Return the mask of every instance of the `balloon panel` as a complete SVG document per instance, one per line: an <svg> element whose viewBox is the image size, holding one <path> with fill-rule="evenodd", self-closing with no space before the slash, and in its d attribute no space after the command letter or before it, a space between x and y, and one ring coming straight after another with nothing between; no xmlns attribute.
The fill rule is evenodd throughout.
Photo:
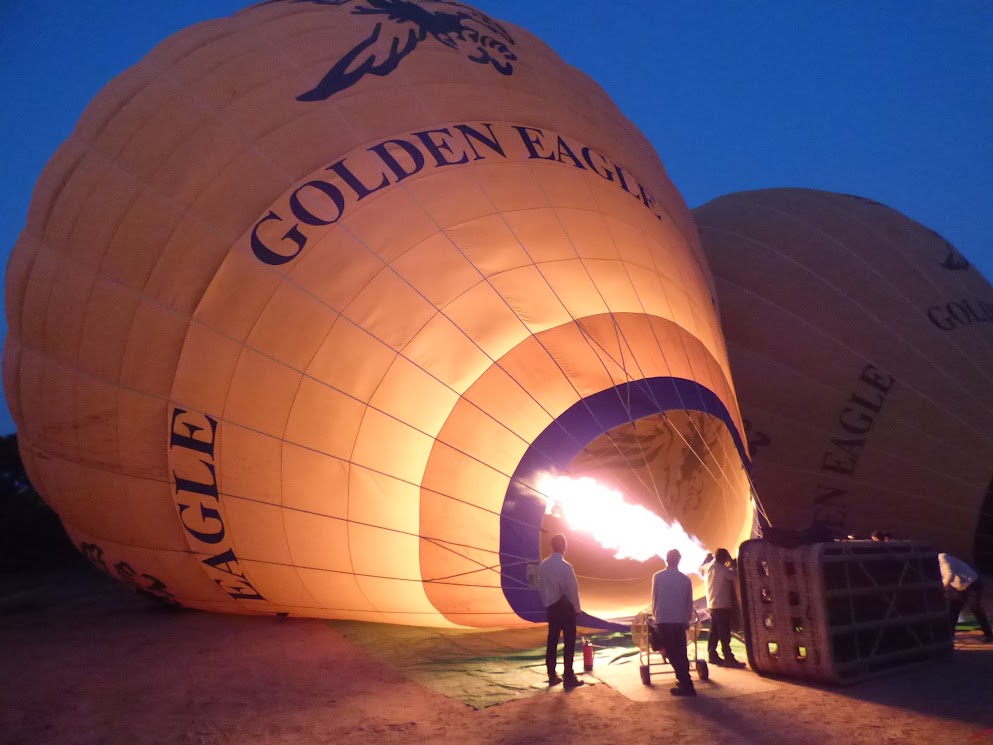
<svg viewBox="0 0 993 745"><path fill-rule="evenodd" d="M693 524L704 538L733 546L751 527L746 447L708 275L691 217L650 146L597 86L535 38L458 3L374 4L273 1L182 31L100 92L44 173L7 273L10 331L4 357L4 380L30 475L90 560L123 582L172 602L224 612L273 613L434 625L515 626L542 619L536 592L521 579L558 523L533 485L538 470L579 474L592 469L652 511ZM587 551L583 589L597 613L621 612L647 599L651 562L618 569L608 551ZM628 437L628 426L652 448L661 437L668 455L655 464L599 455Z"/></svg>
<svg viewBox="0 0 993 745"><path fill-rule="evenodd" d="M926 539L955 554L971 556L977 536L977 524L992 475L990 427L993 422L990 365L993 360L993 289L945 239L886 206L858 197L799 189L778 189L725 196L695 210L704 246L712 261L736 387L741 399L754 463L753 478L760 498L773 523L801 528L818 518L847 531L864 534L883 527L904 536Z"/></svg>

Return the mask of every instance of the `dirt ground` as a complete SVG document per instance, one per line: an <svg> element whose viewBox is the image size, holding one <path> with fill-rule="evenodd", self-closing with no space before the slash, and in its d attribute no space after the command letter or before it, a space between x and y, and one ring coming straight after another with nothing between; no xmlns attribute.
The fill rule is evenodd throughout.
<svg viewBox="0 0 993 745"><path fill-rule="evenodd" d="M749 671L714 670L696 699L673 699L666 684L647 687L607 675L571 692L553 689L478 711L409 680L395 667L375 659L323 621L211 615L194 611L166 611L92 573L83 571L31 578L0 577L0 743L7 745L173 745L287 745L327 743L598 743L691 743L740 745L790 743L924 743L928 745L993 743L993 645L978 644L978 632L959 633L952 657L843 688L806 685L762 678Z"/></svg>

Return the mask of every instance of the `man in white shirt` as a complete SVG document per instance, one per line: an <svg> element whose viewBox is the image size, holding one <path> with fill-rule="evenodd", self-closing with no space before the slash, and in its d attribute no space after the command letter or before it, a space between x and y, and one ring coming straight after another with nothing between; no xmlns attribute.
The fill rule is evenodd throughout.
<svg viewBox="0 0 993 745"><path fill-rule="evenodd" d="M968 605L983 633L982 642L993 642L993 632L985 612L982 599L983 589L982 580L974 569L963 561L946 553L938 553L938 560L942 581L949 604L952 633L954 634L961 611Z"/></svg>
<svg viewBox="0 0 993 745"><path fill-rule="evenodd" d="M725 548L718 548L714 555L708 556L708 560L700 567L700 573L705 581L707 602L711 620L708 638L709 663L731 667L745 667L733 655L730 644L732 619L737 603L736 585L737 581L737 572L730 554ZM723 652L723 660L718 654L719 642Z"/></svg>
<svg viewBox="0 0 993 745"><path fill-rule="evenodd" d="M673 696L697 696L689 672L686 630L693 618L692 584L690 579L677 569L682 556L678 550L672 549L666 553L666 568L652 576L652 609L659 638L666 655L676 674L677 686L669 690Z"/></svg>
<svg viewBox="0 0 993 745"><path fill-rule="evenodd" d="M549 686L564 682L565 688L574 688L583 684L574 674L573 667L577 629L577 617L581 609L577 579L573 567L563 559L567 544L565 535L557 534L551 538L552 554L540 563L538 569L538 585L547 614L548 630L546 649L546 664ZM557 648L560 634L563 638L563 675L561 679L556 673Z"/></svg>

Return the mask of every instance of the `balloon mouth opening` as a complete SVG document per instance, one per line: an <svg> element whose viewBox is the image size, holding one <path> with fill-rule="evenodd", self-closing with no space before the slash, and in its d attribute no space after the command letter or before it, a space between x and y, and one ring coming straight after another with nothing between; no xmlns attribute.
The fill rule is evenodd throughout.
<svg viewBox="0 0 993 745"><path fill-rule="evenodd" d="M583 611L596 619L629 618L650 604L652 574L664 567L665 552L675 547L685 554L679 568L693 578L705 553L721 546L735 552L739 544L751 536L753 511L745 445L737 422L717 395L695 381L670 376L633 381L586 397L558 417L533 442L520 461L510 483L501 512L502 589L509 605L520 618L541 624L547 616L540 597L527 575L528 567L551 553L551 536L563 532L569 543L567 558L577 571ZM675 524L690 537L692 546L673 540ZM628 550L627 540L633 536L652 550ZM557 489L545 479L564 478ZM702 597L702 582L696 581L695 597ZM580 519L567 505L580 504ZM578 484L587 478L597 486ZM606 537L598 529L610 527Z"/></svg>
<svg viewBox="0 0 993 745"><path fill-rule="evenodd" d="M714 481L713 475L727 469L728 464L706 470L686 433L705 431L716 434L719 442L723 424L705 414L671 411L624 423L601 434L582 450L564 470L540 474L536 486L546 504L541 526L541 555L546 556L552 552L551 538L562 533L568 540L567 559L577 572L583 609L590 615L607 620L632 617L650 604L652 575L666 567L665 556L670 549L677 549L682 557L678 568L694 580L694 596L703 595L703 584L696 572L708 553L722 546L737 554L737 545L751 534L744 526L750 513L738 482L736 491ZM732 464L741 471L740 459ZM696 461L700 469L687 464Z"/></svg>

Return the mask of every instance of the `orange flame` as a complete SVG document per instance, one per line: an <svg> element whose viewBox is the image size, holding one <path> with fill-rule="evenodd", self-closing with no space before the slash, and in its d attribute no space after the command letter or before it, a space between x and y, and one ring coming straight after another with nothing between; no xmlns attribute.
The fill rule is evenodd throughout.
<svg viewBox="0 0 993 745"><path fill-rule="evenodd" d="M615 551L615 558L644 561L655 556L663 558L670 549L678 549L682 556L681 566L692 571L702 564L707 554L700 541L686 532L677 521L669 523L656 514L639 505L626 504L621 494L602 485L588 477L574 478L547 474L539 478L537 486L546 501L545 514L561 516L572 530L589 534L603 547Z"/></svg>

